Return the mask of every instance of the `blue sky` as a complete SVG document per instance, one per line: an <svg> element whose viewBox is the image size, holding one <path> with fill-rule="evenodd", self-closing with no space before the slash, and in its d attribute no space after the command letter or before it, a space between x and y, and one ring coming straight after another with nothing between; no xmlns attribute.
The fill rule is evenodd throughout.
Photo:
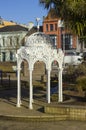
<svg viewBox="0 0 86 130"><path fill-rule="evenodd" d="M11 20L18 23L28 24L30 22L34 22L35 25L36 23L36 18L39 17L40 19L40 24L42 24L43 16L46 16L47 15L47 11L46 8L45 10L43 6L39 4L39 0L1 0L0 3L0 16L5 20L11 21Z"/></svg>

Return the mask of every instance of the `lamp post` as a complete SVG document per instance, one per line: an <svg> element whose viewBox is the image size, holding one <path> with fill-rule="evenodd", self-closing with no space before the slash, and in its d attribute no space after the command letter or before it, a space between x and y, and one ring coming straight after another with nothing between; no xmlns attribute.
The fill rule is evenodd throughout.
<svg viewBox="0 0 86 130"><path fill-rule="evenodd" d="M60 38L60 42L61 40L61 28L64 27L63 21L62 20L58 20L58 26L60 33L60 37L59 35ZM65 52L65 35L63 33L63 46L62 44L63 48L63 52Z"/></svg>
<svg viewBox="0 0 86 130"><path fill-rule="evenodd" d="M65 55L65 32L63 35L63 51Z"/></svg>
<svg viewBox="0 0 86 130"><path fill-rule="evenodd" d="M36 18L37 24L37 30L39 33L39 24L40 18Z"/></svg>
<svg viewBox="0 0 86 130"><path fill-rule="evenodd" d="M58 21L58 27L60 30L60 42L61 40L61 28L65 26L64 25L63 21L59 20ZM63 42L62 46L64 54L65 56L65 32L63 35ZM65 67L64 58L63 60L63 67Z"/></svg>

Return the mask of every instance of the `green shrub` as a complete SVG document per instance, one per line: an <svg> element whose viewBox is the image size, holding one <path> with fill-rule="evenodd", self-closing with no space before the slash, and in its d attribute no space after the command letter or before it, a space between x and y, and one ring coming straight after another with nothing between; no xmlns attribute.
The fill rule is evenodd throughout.
<svg viewBox="0 0 86 130"><path fill-rule="evenodd" d="M81 64L77 66L75 66L69 65L65 70L66 73L63 75L63 80L64 82L67 81L65 82L75 83L78 77L86 76L86 64Z"/></svg>
<svg viewBox="0 0 86 130"><path fill-rule="evenodd" d="M81 90L82 88L82 92L84 89L86 92L86 76L80 76L82 77L78 77L76 81L77 85L77 88L78 86Z"/></svg>
<svg viewBox="0 0 86 130"><path fill-rule="evenodd" d="M52 94L51 97L51 101L58 101L58 94Z"/></svg>

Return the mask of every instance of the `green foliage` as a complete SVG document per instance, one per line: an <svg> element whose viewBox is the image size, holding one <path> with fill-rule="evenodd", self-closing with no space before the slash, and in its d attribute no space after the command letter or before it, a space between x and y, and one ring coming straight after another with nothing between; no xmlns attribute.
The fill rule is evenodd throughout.
<svg viewBox="0 0 86 130"><path fill-rule="evenodd" d="M51 97L51 101L58 101L58 94L52 94Z"/></svg>
<svg viewBox="0 0 86 130"><path fill-rule="evenodd" d="M78 87L81 87L81 89L86 91L86 76L80 76L82 77L78 77L76 81Z"/></svg>
<svg viewBox="0 0 86 130"><path fill-rule="evenodd" d="M74 34L75 33L79 35L80 36L86 35L85 31L84 33L84 28L86 28L86 1L84 0L66 0L63 5L62 12L61 10L62 14L61 13L63 20L64 18L65 26L69 29L70 28L71 32L72 30Z"/></svg>
<svg viewBox="0 0 86 130"><path fill-rule="evenodd" d="M84 42L86 45L86 36L81 36L80 35L79 40L82 44Z"/></svg>
<svg viewBox="0 0 86 130"><path fill-rule="evenodd" d="M11 67L16 66L16 62L0 62L0 70L4 72L14 72L13 68Z"/></svg>
<svg viewBox="0 0 86 130"><path fill-rule="evenodd" d="M86 36L86 30L85 32L86 26L86 0L40 0L40 3L44 5L44 7L48 9L52 7L54 8L57 14L57 16L61 17L64 21L65 27L69 29L74 33L80 36Z"/></svg>
<svg viewBox="0 0 86 130"><path fill-rule="evenodd" d="M77 74L77 76L86 76L86 64L80 64L75 70L75 74Z"/></svg>
<svg viewBox="0 0 86 130"><path fill-rule="evenodd" d="M83 64L81 64L76 67L72 68L70 76L71 75L73 75L75 79L75 81L77 77L86 75L86 66ZM69 67L69 69L70 69L70 68Z"/></svg>
<svg viewBox="0 0 86 130"><path fill-rule="evenodd" d="M75 68L73 65L69 65L66 69L66 74L70 75L74 74Z"/></svg>
<svg viewBox="0 0 86 130"><path fill-rule="evenodd" d="M81 76L86 76L86 65L85 64L81 64L77 66L71 66L73 65L68 66L65 71L67 72L63 75L64 80L68 82L71 82L76 83L76 79Z"/></svg>

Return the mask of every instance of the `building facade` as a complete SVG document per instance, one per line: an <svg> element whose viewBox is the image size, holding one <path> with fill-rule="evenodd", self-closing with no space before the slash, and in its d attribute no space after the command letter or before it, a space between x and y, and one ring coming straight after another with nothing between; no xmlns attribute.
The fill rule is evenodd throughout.
<svg viewBox="0 0 86 130"><path fill-rule="evenodd" d="M62 48L64 50L68 50L75 49L77 48L78 38L76 35L71 34L71 32L67 30L65 30L65 29L62 22L61 23L61 19L58 17L57 16L57 15L54 10L55 9L50 9L50 10L47 16L45 18L44 16L43 25L43 32L46 34L50 35L51 39L52 37L53 42L53 46L55 46L57 48Z"/></svg>
<svg viewBox="0 0 86 130"><path fill-rule="evenodd" d="M20 47L23 43L24 38L28 31L28 28L23 27L19 25L10 25L12 26L7 26L0 28L0 60L1 62L10 61L16 61L16 57L17 49L20 48Z"/></svg>
<svg viewBox="0 0 86 130"><path fill-rule="evenodd" d="M7 61L16 61L16 54L17 50L25 41L26 38L27 40L27 36L32 34L33 33L38 31L36 26L33 25L33 23L30 23L30 25L28 27L23 25L18 25L17 23L10 21L10 22L3 20L0 16L0 61L4 62ZM39 31L43 32L51 37L53 41L53 46L56 48L61 48L65 51L66 50L76 50L78 52L82 51L86 51L86 44L79 41L77 36L72 34L71 33L70 31L66 30L65 29L61 21L61 20L57 15L53 9L50 9L49 13L48 14L43 20L43 26L40 26Z"/></svg>

